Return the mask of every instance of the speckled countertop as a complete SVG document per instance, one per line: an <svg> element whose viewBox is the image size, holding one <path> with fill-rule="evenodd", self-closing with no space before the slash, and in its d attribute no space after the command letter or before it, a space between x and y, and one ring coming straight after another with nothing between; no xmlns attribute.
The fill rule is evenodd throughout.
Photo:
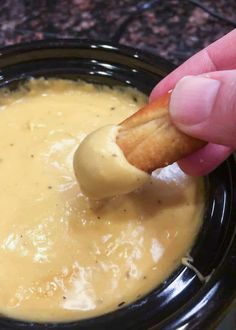
<svg viewBox="0 0 236 330"><path fill-rule="evenodd" d="M233 25L213 17L189 1L185 0L155 0L144 1L132 0L43 0L38 1L30 0L6 0L1 2L0 25L0 46L39 39L58 38L88 38L104 40L108 41L114 39L117 30L124 20L131 15L135 18L130 21L120 40L121 43L145 49L160 55L178 65L194 53L210 43L233 29ZM236 0L202 0L201 3L220 14L236 22ZM139 15L134 15L138 5L143 5L152 3L150 10L141 11Z"/></svg>

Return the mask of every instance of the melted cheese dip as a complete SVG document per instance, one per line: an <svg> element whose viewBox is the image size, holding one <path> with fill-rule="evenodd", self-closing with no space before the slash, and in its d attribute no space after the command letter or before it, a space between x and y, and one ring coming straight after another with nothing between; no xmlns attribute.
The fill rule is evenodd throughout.
<svg viewBox="0 0 236 330"><path fill-rule="evenodd" d="M74 155L74 172L80 185L81 191L90 198L96 200L132 192L140 187L149 181L150 176L129 163L122 151L116 142L116 138L119 128L117 125L107 125L89 134L80 144Z"/></svg>
<svg viewBox="0 0 236 330"><path fill-rule="evenodd" d="M0 203L0 262L1 266L0 279L0 312L11 317L37 321L66 321L90 317L109 312L142 296L158 285L181 263L181 259L191 247L202 222L203 198L203 184L201 179L187 177L174 165L154 173L150 181L141 189L129 194L97 202L93 202L83 195L73 173L73 155L78 145L87 134L104 125L117 124L140 108L147 100L142 94L134 90L128 89L101 87L64 80L32 80L23 90L16 92L3 92L0 99L0 184L1 188Z"/></svg>

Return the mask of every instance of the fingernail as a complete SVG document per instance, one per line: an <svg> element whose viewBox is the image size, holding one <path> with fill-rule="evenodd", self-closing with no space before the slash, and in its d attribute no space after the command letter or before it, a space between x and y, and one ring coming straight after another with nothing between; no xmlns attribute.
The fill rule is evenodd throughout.
<svg viewBox="0 0 236 330"><path fill-rule="evenodd" d="M186 76L179 81L173 91L171 97L169 109L172 118L176 124L185 125L191 126L205 121L210 115L213 110L217 95L220 85L220 81L209 78L197 76Z"/></svg>

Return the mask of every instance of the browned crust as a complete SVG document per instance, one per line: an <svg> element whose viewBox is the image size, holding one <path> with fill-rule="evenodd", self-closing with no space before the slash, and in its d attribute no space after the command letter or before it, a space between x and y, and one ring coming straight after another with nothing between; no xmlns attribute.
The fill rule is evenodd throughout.
<svg viewBox="0 0 236 330"><path fill-rule="evenodd" d="M197 139L186 135L177 129L172 123L169 115L168 108L170 93L168 93L151 103L141 109L121 123L117 138L117 143L123 151L129 163L142 170L149 173L158 168L161 168L173 163L204 146L206 142Z"/></svg>

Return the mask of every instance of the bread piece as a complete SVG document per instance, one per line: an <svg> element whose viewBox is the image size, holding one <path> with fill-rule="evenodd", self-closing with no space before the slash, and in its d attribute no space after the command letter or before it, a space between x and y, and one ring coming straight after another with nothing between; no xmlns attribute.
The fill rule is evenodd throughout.
<svg viewBox="0 0 236 330"><path fill-rule="evenodd" d="M129 163L142 170L149 173L158 168L161 168L173 163L201 148L207 143L197 139L186 135L177 129L173 124L169 115L168 108L171 93L167 93L161 97L145 106L121 123L117 138L117 143L123 151Z"/></svg>

